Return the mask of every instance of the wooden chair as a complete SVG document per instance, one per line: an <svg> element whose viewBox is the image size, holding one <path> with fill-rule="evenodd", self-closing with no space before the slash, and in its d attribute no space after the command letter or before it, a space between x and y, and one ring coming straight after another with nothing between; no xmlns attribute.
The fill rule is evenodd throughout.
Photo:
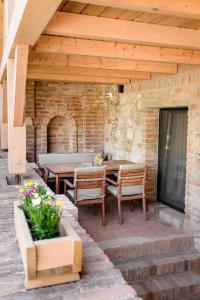
<svg viewBox="0 0 200 300"><path fill-rule="evenodd" d="M101 167L88 167L76 168L75 171L74 181L73 185L68 179L64 179L64 194L70 197L77 206L81 205L96 204L102 204L102 224L105 225L105 187L106 171L105 167L99 166Z"/></svg>
<svg viewBox="0 0 200 300"><path fill-rule="evenodd" d="M119 223L122 224L121 202L130 200L131 201L138 199L141 199L142 201L145 220L147 220L147 207L145 191L146 171L146 166L143 164L133 164L131 165L121 165L118 172L117 181L115 181L107 177L106 176L106 180L108 184L107 188L107 192L111 194L115 197L116 197L118 201L118 205Z"/></svg>

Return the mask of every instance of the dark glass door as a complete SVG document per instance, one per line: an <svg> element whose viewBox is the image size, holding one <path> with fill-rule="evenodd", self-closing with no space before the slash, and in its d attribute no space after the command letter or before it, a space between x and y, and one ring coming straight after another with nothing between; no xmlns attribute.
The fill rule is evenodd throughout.
<svg viewBox="0 0 200 300"><path fill-rule="evenodd" d="M184 212L185 202L185 188L186 166L187 137L187 129L188 117L186 108L182 108L180 109L161 109L160 112L159 144L158 171L158 200L180 211Z"/></svg>

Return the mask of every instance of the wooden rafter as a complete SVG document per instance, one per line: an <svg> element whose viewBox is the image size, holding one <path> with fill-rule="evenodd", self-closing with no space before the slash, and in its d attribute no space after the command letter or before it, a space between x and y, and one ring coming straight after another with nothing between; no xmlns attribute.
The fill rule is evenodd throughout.
<svg viewBox="0 0 200 300"><path fill-rule="evenodd" d="M200 51L196 50L181 49L141 45L139 45L128 43L118 43L109 41L105 41L82 39L70 37L61 37L55 36L41 35L34 47L34 53L46 53L59 54L76 55L80 55L115 58L134 60L139 60L159 62L168 62L188 64L200 64Z"/></svg>
<svg viewBox="0 0 200 300"><path fill-rule="evenodd" d="M17 5L15 5L10 23L7 34L5 42L1 64L0 73L0 79L1 81L4 74L6 65L9 57L14 57L14 50L17 44L21 44L34 45L37 40L52 16L56 9L58 7L62 0L56 0L52 1L48 0L21 0L17 1Z"/></svg>
<svg viewBox="0 0 200 300"><path fill-rule="evenodd" d="M124 78L133 79L150 79L150 74L149 72L145 72L131 71L102 69L86 68L81 68L65 67L45 66L40 66L30 65L28 69L28 73L38 73L36 72L45 73L52 73L67 75L89 76L100 77Z"/></svg>
<svg viewBox="0 0 200 300"><path fill-rule="evenodd" d="M92 16L62 12L56 12L44 31L47 34L65 36L75 36L79 38L97 39L104 40L109 40L117 42L128 42L167 46L185 48L200 49L200 30L197 30L166 26L137 22Z"/></svg>
<svg viewBox="0 0 200 300"><path fill-rule="evenodd" d="M149 62L129 60L118 59L112 58L94 57L90 56L70 55L63 55L36 53L32 52L29 57L29 64L32 65L60 66L64 67L84 68L88 68L114 70L130 71L151 72L157 72L162 73L173 74L177 73L177 65L173 63L166 64L164 63Z"/></svg>
<svg viewBox="0 0 200 300"><path fill-rule="evenodd" d="M28 70L27 79L33 80L37 80L60 81L71 82L92 83L115 84L127 84L131 82L131 77L119 77L119 73L115 78L116 71L107 70L103 70L87 69L82 68L82 70L77 68L56 67L34 66L29 66ZM141 79L150 79L150 73L142 72L138 72L137 77ZM136 72L135 73L135 79L136 77ZM122 76L123 70L121 74Z"/></svg>
<svg viewBox="0 0 200 300"><path fill-rule="evenodd" d="M32 72L28 73L27 79L33 80L38 81L36 80L43 81L41 80L50 81L59 81L72 82L79 83L77 82L84 83L92 83L111 84L126 84L130 83L130 80L125 78L117 78L107 77L89 76L69 75L54 73L33 72Z"/></svg>
<svg viewBox="0 0 200 300"><path fill-rule="evenodd" d="M73 2L78 2L83 3L87 2L89 4L114 7L115 8L127 9L131 10L144 12L149 13L157 13L157 14L173 16L180 17L195 19L200 19L200 2L197 0L175 0L171 1L155 0L125 0L121 1L117 0L76 0Z"/></svg>

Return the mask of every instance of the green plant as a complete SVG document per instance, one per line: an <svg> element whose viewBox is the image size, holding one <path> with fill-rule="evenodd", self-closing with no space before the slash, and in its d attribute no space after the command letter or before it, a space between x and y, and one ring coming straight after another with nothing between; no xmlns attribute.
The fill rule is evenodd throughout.
<svg viewBox="0 0 200 300"><path fill-rule="evenodd" d="M37 240L48 239L55 237L59 235L58 226L61 215L62 212L60 208L62 201L54 198L53 194L46 189L44 185L38 184L31 182L26 182L20 190L21 202L20 207L24 212L32 234L33 238Z"/></svg>

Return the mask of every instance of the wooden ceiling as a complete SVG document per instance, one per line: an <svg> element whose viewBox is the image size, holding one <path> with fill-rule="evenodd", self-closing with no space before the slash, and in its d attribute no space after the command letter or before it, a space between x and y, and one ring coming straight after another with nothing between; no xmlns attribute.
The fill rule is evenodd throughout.
<svg viewBox="0 0 200 300"><path fill-rule="evenodd" d="M90 4L82 2L64 0L58 8L58 12L65 13L61 17L58 13L52 20L45 30L44 35L40 37L31 54L29 60L29 78L35 78L38 76L48 78L50 72L49 79L54 78L52 74L58 73L57 79L62 77L61 72L67 80L71 74L74 80L80 74L80 80L87 75L87 80L101 82L100 77L104 83L107 77L107 83L127 83L140 79L150 79L152 74L175 74L178 69L178 63L200 63L200 52L196 51L177 49L179 45L174 49L160 47L148 46L145 43L139 42L137 44L128 42L123 44L113 38L111 40L102 36L93 36L89 34L89 30L92 26L92 23L88 25L88 36L83 33L83 39L79 38L79 32L84 25L87 24L87 20L81 23L77 33L72 28L72 33L68 33L66 30L70 16L77 15L99 17L97 20L104 18L119 20L130 21L137 25L141 23L148 24L153 24L176 28L184 28L196 30L200 29L200 20L187 17L173 16L160 14L156 11L155 13L138 10L131 10L127 9L102 5ZM58 25L59 18L62 18L63 28L63 32ZM78 24L80 19L77 18L74 22ZM109 3L118 1L103 1ZM66 25L64 17L66 13ZM103 26L99 23L99 29ZM122 49L117 51L117 47ZM131 46L136 48L131 50ZM167 56L168 51L172 51ZM154 53L158 53L157 57Z"/></svg>
<svg viewBox="0 0 200 300"><path fill-rule="evenodd" d="M118 8L105 6L95 5L90 4L64 0L60 6L59 5L58 11L87 15L94 16L103 17L122 20L127 20L137 22L142 22L150 24L155 24L176 27L194 29L200 29L200 20L186 18L161 15L157 13L149 13Z"/></svg>
<svg viewBox="0 0 200 300"><path fill-rule="evenodd" d="M122 84L142 79L149 80L155 74L176 74L180 65L200 65L200 1L194 0L178 0L168 1L146 0L88 0L68 1L56 0L59 5L50 18L49 8L52 4L51 0L45 0L49 7L43 15L48 13L48 23L43 27L47 19L42 23L40 15L35 11L37 18L37 24L30 9L28 18L24 18L24 27L20 27L21 32L18 39L21 44L26 43L24 37L31 48L29 56L28 78L35 80L59 80L77 82L111 83ZM35 0L27 0L32 6L36 9ZM27 24L31 16L32 21L31 32ZM6 64L6 59L4 59L4 67Z"/></svg>

